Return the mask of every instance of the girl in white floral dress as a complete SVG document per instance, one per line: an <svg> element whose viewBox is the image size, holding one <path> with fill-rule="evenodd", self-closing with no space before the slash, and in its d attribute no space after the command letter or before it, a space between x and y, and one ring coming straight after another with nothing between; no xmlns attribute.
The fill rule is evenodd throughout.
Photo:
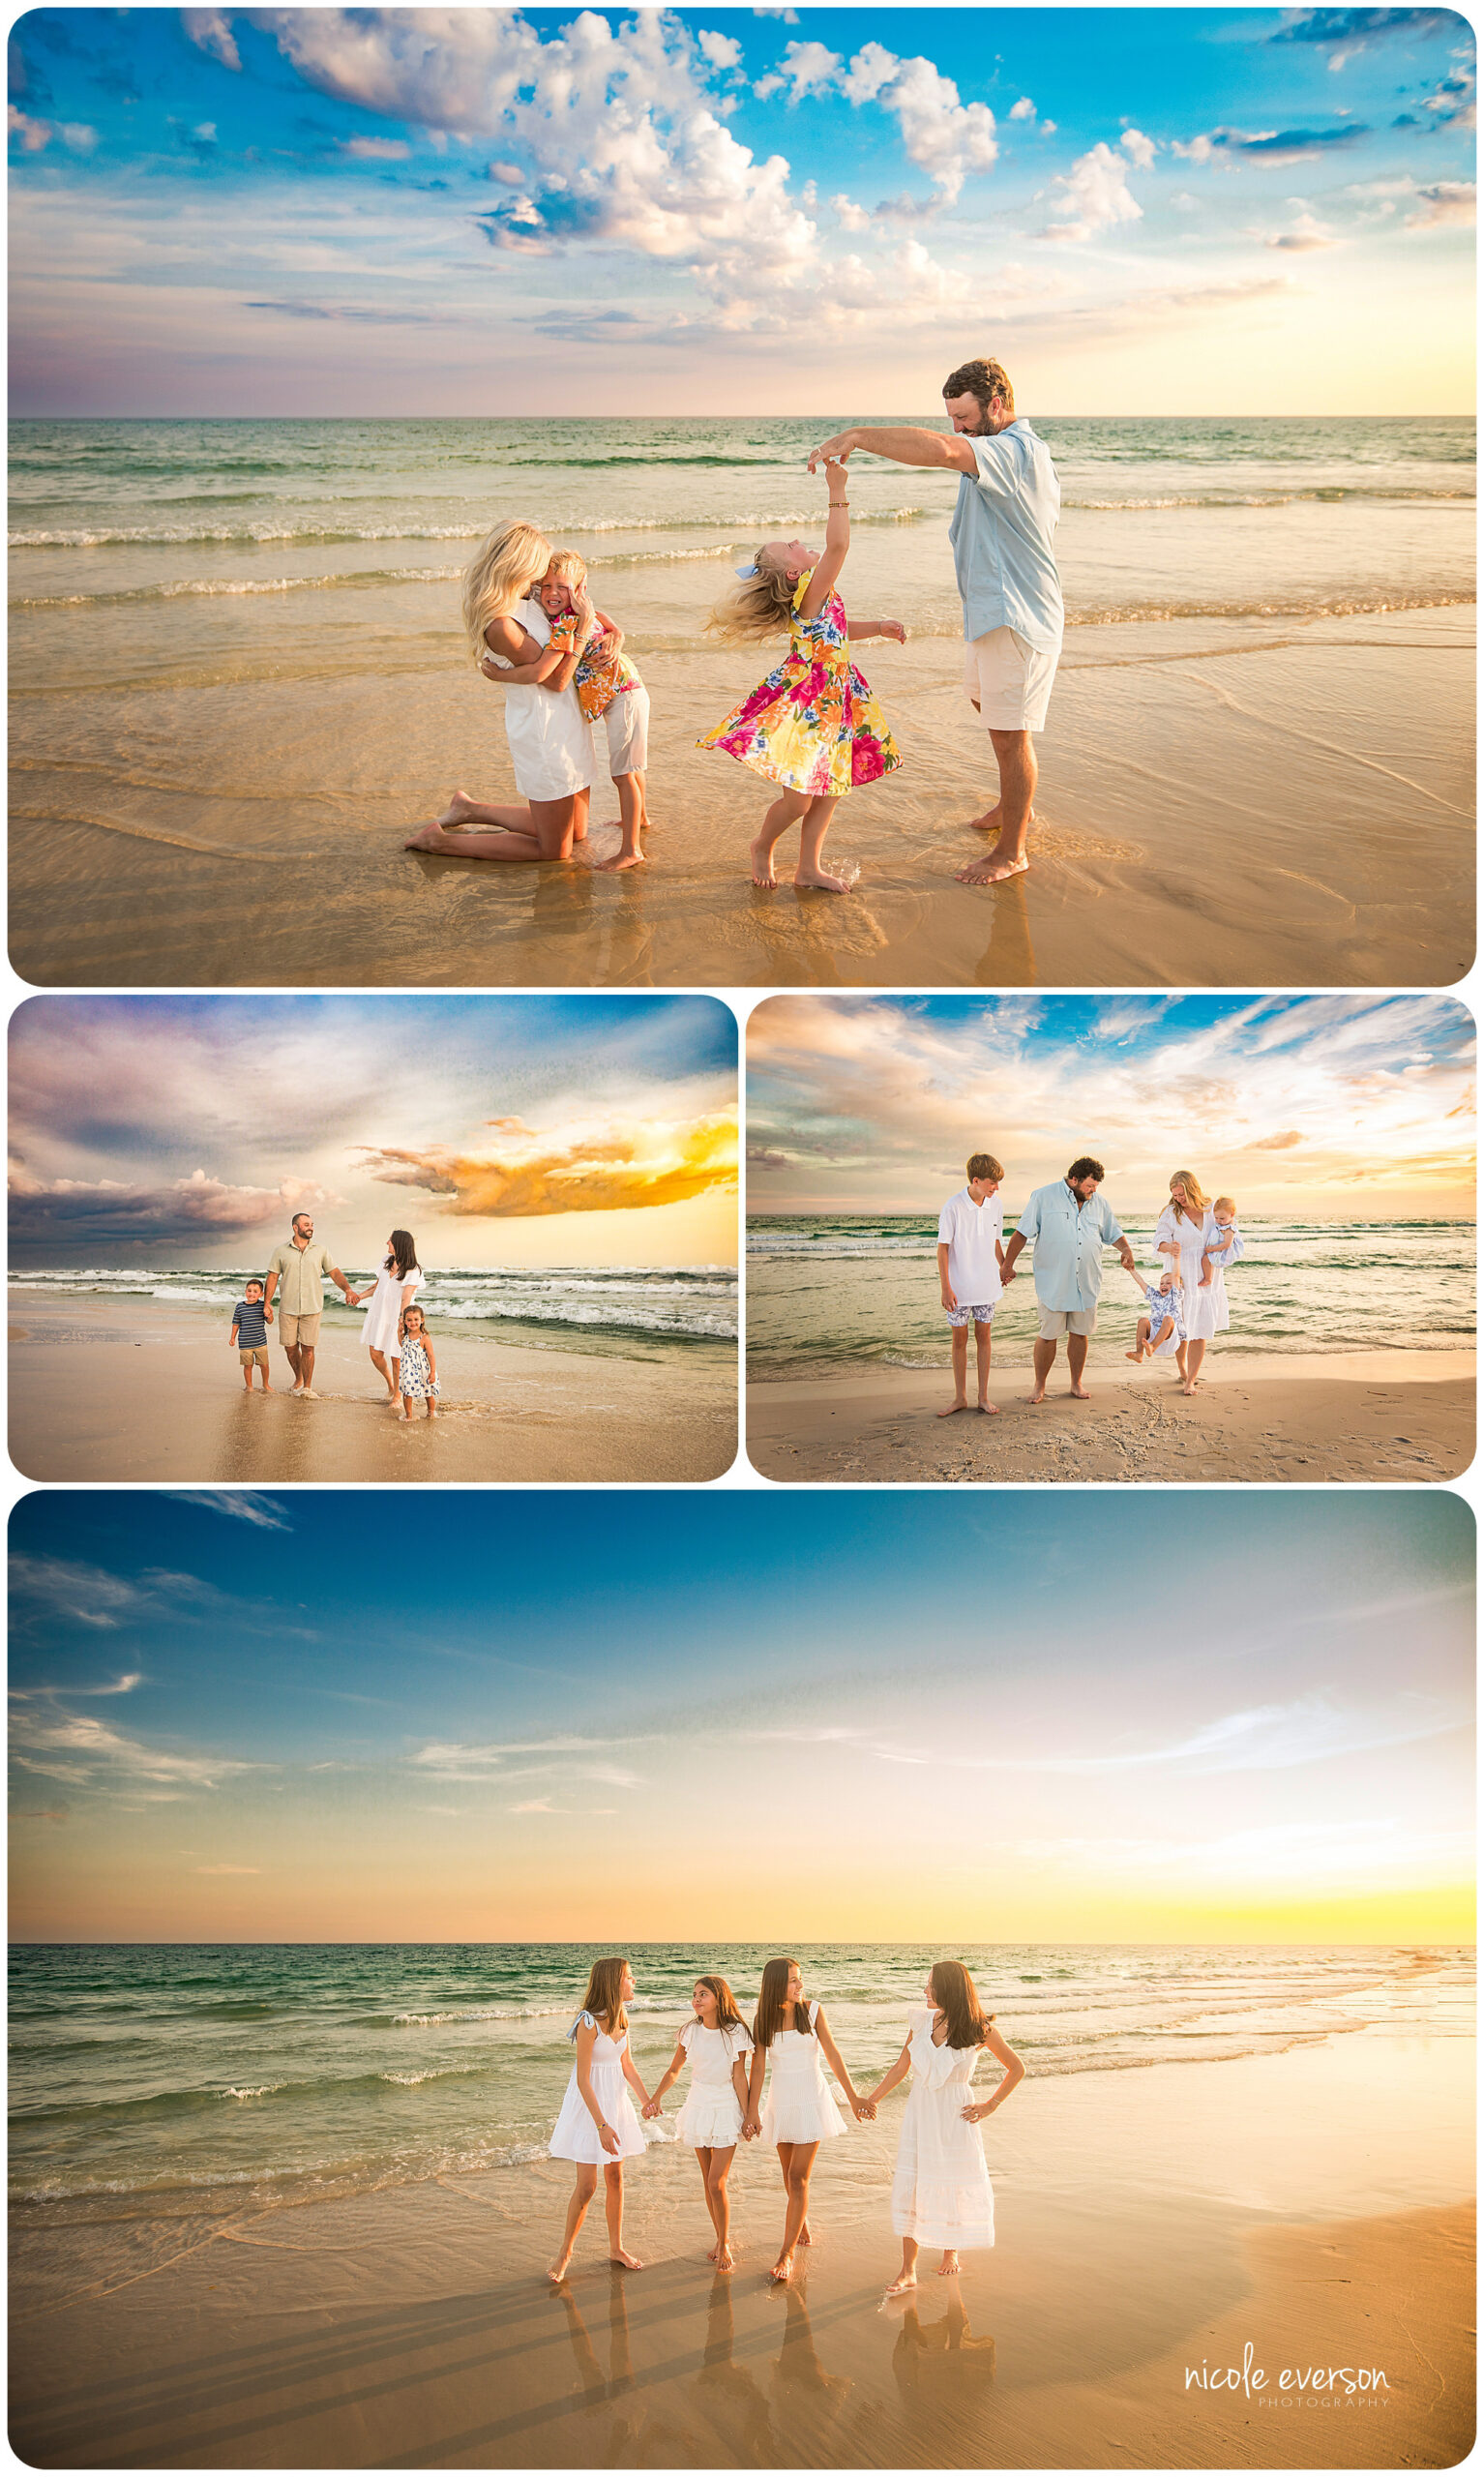
<svg viewBox="0 0 1484 2477"><path fill-rule="evenodd" d="M440 1394L432 1344L428 1334L423 1310L414 1304L406 1309L403 1320L400 1380L402 1401L401 1417L404 1420L412 1418L414 1401L427 1400L427 1419L435 1418L435 1403Z"/></svg>
<svg viewBox="0 0 1484 2477"><path fill-rule="evenodd" d="M981 2009L972 1979L961 1963L941 1960L931 1970L925 1989L927 2007L912 2013L910 2035L892 2069L861 2104L873 2117L879 2100L911 2073L912 2081L902 2131L892 2196L893 2227L903 2238L902 2270L886 2293L894 2296L916 2286L916 2258L922 2242L942 2248L938 2275L951 2278L959 2272L959 2251L994 2247L994 2196L978 2125L1003 2103L1024 2076L1024 2068ZM969 2085L984 2047L1007 2068L992 2097L978 2104L969 2100Z"/></svg>

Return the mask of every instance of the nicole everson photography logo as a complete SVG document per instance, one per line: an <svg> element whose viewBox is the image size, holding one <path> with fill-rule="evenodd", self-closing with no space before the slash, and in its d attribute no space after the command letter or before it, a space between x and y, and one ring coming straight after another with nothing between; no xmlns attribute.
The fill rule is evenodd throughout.
<svg viewBox="0 0 1484 2477"><path fill-rule="evenodd" d="M1349 2401L1365 2394L1365 2404L1375 2404L1378 2396L1391 2390L1385 2373L1380 2368L1316 2365L1281 2368L1276 2376L1276 2392L1287 2399L1261 2397L1272 2388L1273 2377L1255 2362L1254 2343L1247 2342L1240 2366L1211 2367L1204 2359L1200 2366L1184 2368L1184 2390L1243 2392L1247 2397L1258 2397L1261 2405L1294 2404L1316 2395L1324 2395L1325 2404L1333 2404L1336 2396Z"/></svg>

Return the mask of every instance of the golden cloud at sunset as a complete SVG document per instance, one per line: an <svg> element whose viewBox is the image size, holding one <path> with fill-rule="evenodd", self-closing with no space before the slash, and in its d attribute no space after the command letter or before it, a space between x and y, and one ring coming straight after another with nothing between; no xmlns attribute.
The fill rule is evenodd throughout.
<svg viewBox="0 0 1484 2477"><path fill-rule="evenodd" d="M449 1147L367 1149L361 1157L377 1182L422 1189L446 1201L445 1209L458 1216L503 1218L645 1209L680 1203L737 1184L738 1139L735 1114L724 1112L683 1119L647 1119L617 1116L577 1121L556 1129L535 1130L515 1117L489 1120L490 1140L465 1149Z"/></svg>

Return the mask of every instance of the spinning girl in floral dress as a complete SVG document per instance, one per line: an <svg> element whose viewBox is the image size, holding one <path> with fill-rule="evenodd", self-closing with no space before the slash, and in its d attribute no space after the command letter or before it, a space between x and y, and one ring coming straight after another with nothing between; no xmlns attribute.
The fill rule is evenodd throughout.
<svg viewBox="0 0 1484 2477"><path fill-rule="evenodd" d="M830 511L822 554L798 541L766 543L738 574L743 582L709 623L713 632L731 639L757 640L788 629L788 656L718 726L698 739L699 748L721 748L781 788L751 846L753 882L774 886L774 849L790 824L799 823L802 843L794 885L845 893L850 882L822 868L822 848L839 797L854 788L876 781L903 762L875 697L849 658L850 642L873 636L905 642L899 620L849 621L835 586L850 544L845 464L826 464Z"/></svg>

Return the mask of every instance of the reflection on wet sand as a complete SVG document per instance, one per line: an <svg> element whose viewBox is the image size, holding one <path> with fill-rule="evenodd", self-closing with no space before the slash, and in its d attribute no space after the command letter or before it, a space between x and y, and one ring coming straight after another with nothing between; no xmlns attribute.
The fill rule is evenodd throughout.
<svg viewBox="0 0 1484 2477"><path fill-rule="evenodd" d="M908 2301L892 2355L892 2369L906 2404L914 2414L921 2406L953 2408L994 2387L996 2372L996 2344L993 2335L973 2336L967 2313L955 2284L942 2317L924 2323L920 2300Z"/></svg>

